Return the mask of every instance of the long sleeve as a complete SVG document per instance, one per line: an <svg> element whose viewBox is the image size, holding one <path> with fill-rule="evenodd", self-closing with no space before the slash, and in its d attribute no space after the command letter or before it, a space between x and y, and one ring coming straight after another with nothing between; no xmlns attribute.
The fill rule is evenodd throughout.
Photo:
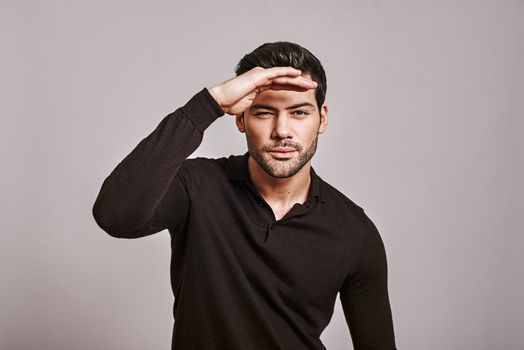
<svg viewBox="0 0 524 350"><path fill-rule="evenodd" d="M183 166L184 161L193 153L202 142L203 134L213 121L225 113L207 89L203 88L185 104L163 118L157 127L146 137L121 161L104 181L92 209L92 213L98 225L111 236L122 238L137 238L155 233L178 224L185 219L189 205L189 192L196 181Z"/></svg>
<svg viewBox="0 0 524 350"><path fill-rule="evenodd" d="M365 237L357 257L353 271L347 276L340 290L340 298L355 350L396 350L393 325L387 285L387 267L386 254L383 242L376 227L369 218L365 215L366 225Z"/></svg>

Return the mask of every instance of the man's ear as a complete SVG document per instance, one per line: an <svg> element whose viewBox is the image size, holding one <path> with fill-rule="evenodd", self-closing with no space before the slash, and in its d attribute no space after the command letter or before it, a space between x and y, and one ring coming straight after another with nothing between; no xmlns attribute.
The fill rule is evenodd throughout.
<svg viewBox="0 0 524 350"><path fill-rule="evenodd" d="M242 133L245 133L244 113L246 112L242 112L241 114L235 115L235 119L238 130Z"/></svg>
<svg viewBox="0 0 524 350"><path fill-rule="evenodd" d="M320 111L320 119L319 134L323 133L325 130L328 124L328 106L325 104L323 104Z"/></svg>

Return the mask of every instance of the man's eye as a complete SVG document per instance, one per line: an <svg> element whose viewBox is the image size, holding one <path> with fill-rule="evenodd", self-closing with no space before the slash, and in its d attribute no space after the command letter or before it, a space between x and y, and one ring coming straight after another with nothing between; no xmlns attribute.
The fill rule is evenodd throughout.
<svg viewBox="0 0 524 350"><path fill-rule="evenodd" d="M308 114L307 112L300 110L296 110L298 111L294 111L293 114L301 117L307 116Z"/></svg>
<svg viewBox="0 0 524 350"><path fill-rule="evenodd" d="M260 117L262 118L271 116L271 113L269 112L259 112L254 114L256 115L254 116Z"/></svg>

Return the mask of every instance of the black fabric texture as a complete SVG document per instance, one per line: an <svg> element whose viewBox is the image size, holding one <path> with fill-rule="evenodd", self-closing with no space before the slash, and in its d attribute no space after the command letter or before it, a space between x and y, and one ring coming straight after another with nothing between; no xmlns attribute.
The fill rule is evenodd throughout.
<svg viewBox="0 0 524 350"><path fill-rule="evenodd" d="M387 283L386 252L379 232L362 208L323 180L311 169L311 182L307 202L296 204L281 220L276 220L272 210L252 184L247 167L248 153L220 158L188 158L200 145L205 129L225 113L205 87L193 96L187 103L162 119L158 126L133 149L115 168L104 181L92 209L97 224L112 237L129 239L143 237L168 229L171 239L171 282L174 295L172 349L183 350L269 350L326 349L319 337L331 320L336 299L339 295L355 350L396 350Z"/></svg>

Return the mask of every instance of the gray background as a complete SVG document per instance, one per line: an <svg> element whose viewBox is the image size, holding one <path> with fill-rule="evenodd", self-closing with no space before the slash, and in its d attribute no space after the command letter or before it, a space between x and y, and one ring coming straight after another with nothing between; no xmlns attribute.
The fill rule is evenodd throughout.
<svg viewBox="0 0 524 350"><path fill-rule="evenodd" d="M313 165L320 175L364 208L381 232L388 256L390 294L398 349L524 349L523 328L524 321L523 242L523 192L524 10L524 1L334 1L284 1L157 2L119 1L3 1L0 10L2 125L0 129L2 237L0 247L0 346L1 350L116 349L169 349L171 335L173 298L169 282L169 235L166 231L139 240L119 240L104 234L91 217L91 208L104 178L163 118L205 86L210 87L233 76L233 68L243 55L266 41L291 40L309 48L323 62L328 76L327 102L330 108L330 125L320 141ZM196 155L220 156L245 152L244 137L235 130L233 118L225 116L212 125ZM349 334L338 299L335 314L321 338L329 350L351 349Z"/></svg>

